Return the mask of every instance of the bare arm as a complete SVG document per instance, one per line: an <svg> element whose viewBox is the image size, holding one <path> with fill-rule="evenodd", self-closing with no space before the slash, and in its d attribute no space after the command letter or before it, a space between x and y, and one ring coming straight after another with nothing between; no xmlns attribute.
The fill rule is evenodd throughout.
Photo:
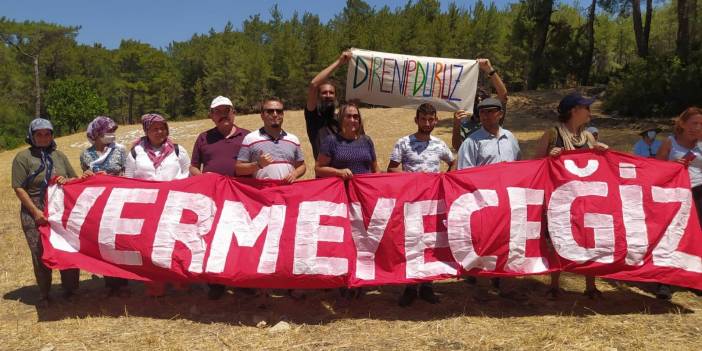
<svg viewBox="0 0 702 351"><path fill-rule="evenodd" d="M452 136L451 144L454 150L459 150L460 146L463 141L460 134L461 123L461 119L468 116L467 112L463 110L459 110L454 113L453 121Z"/></svg>
<svg viewBox="0 0 702 351"><path fill-rule="evenodd" d="M202 174L202 172L198 167L194 166L191 164L189 168L190 175L193 176L197 176Z"/></svg>
<svg viewBox="0 0 702 351"><path fill-rule="evenodd" d="M391 160L388 165L387 168L387 172L390 173L397 173L402 172L401 164L399 162L393 161Z"/></svg>
<svg viewBox="0 0 702 351"><path fill-rule="evenodd" d="M24 188L14 188L15 193L17 197L20 201L23 206L28 210L34 219L37 225L43 225L47 223L47 220L42 211L34 204L29 195Z"/></svg>
<svg viewBox="0 0 702 351"><path fill-rule="evenodd" d="M379 165L378 164L377 160L373 160L371 164L371 173L380 173Z"/></svg>
<svg viewBox="0 0 702 351"><path fill-rule="evenodd" d="M506 105L508 98L507 88L496 70L492 75L488 74L494 70L489 60L490 59L479 58L477 60L479 64L481 70L487 74L492 84L495 88L498 98L502 103Z"/></svg>
<svg viewBox="0 0 702 351"><path fill-rule="evenodd" d="M308 86L308 92L306 105L308 111L316 110L317 100L317 91L320 85L326 81L338 67L346 63L351 59L352 55L351 50L347 50L342 52L338 59L327 67L318 73L310 82Z"/></svg>
<svg viewBox="0 0 702 351"><path fill-rule="evenodd" d="M331 177L340 177L344 179L350 179L353 175L350 169L337 169L329 166L332 159L328 156L320 153L315 164L315 172L316 176L320 178Z"/></svg>
<svg viewBox="0 0 702 351"><path fill-rule="evenodd" d="M544 132L544 133L537 143L534 154L533 159L539 159L545 157L549 154L548 146L549 146L550 137L548 132Z"/></svg>
<svg viewBox="0 0 702 351"><path fill-rule="evenodd" d="M245 176L250 175L254 173L260 168L257 162L248 162L237 160L235 166L235 174L238 176Z"/></svg>
<svg viewBox="0 0 702 351"><path fill-rule="evenodd" d="M298 161L295 165L293 170L288 175L284 180L289 184L293 183L294 181L303 176L306 172L306 166L304 162L305 161Z"/></svg>
<svg viewBox="0 0 702 351"><path fill-rule="evenodd" d="M671 149L672 148L672 144L670 139L666 139L662 144L657 153L655 158L659 160L667 160Z"/></svg>

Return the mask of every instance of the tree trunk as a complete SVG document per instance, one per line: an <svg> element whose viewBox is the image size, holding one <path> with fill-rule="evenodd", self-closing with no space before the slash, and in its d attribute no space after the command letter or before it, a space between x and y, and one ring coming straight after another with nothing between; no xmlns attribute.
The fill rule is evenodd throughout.
<svg viewBox="0 0 702 351"><path fill-rule="evenodd" d="M128 123L131 124L133 123L133 91L134 90L130 89L128 91Z"/></svg>
<svg viewBox="0 0 702 351"><path fill-rule="evenodd" d="M541 81L542 77L542 72L544 68L544 59L543 54L545 49L548 32L550 25L550 21L553 5L553 0L536 0L532 14L536 22L536 26L533 38L533 46L534 48L530 56L530 65L531 65L528 76L527 88L531 90L536 89Z"/></svg>
<svg viewBox="0 0 702 351"><path fill-rule="evenodd" d="M39 65L39 54L32 56L33 60L34 71L35 85L35 93L36 97L35 104L35 117L41 117L41 90L40 86Z"/></svg>
<svg viewBox="0 0 702 351"><path fill-rule="evenodd" d="M647 0L646 3L646 15L645 22L643 30L643 37L647 54L648 54L648 50L650 33L652 17L653 10L652 1L654 0Z"/></svg>
<svg viewBox="0 0 702 351"><path fill-rule="evenodd" d="M677 13L678 27L676 41L676 54L683 62L687 62L689 57L690 40L689 21L688 3L687 0L678 0L677 5Z"/></svg>
<svg viewBox="0 0 702 351"><path fill-rule="evenodd" d="M697 0L687 0L688 4L689 14L689 22L690 50L699 50L699 35L698 31L699 29L697 25L698 23L698 15Z"/></svg>
<svg viewBox="0 0 702 351"><path fill-rule="evenodd" d="M593 58L594 53L595 41L594 31L595 15L597 0L592 0L592 3L589 9L588 14L588 20L586 26L586 34L588 42L588 46L586 51L585 51L582 63L581 80L581 85L588 85L589 81L589 76Z"/></svg>
<svg viewBox="0 0 702 351"><path fill-rule="evenodd" d="M648 31L645 30L642 21L640 5L640 0L632 0L632 14L635 38L636 42L638 56L643 58L647 57L648 53ZM646 17L647 27L650 31L650 14L651 12L648 4L653 0L647 0L647 12Z"/></svg>

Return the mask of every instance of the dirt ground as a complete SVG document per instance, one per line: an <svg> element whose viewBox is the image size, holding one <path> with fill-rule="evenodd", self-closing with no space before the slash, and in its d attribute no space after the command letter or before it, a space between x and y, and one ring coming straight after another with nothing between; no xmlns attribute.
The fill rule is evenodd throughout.
<svg viewBox="0 0 702 351"><path fill-rule="evenodd" d="M29 252L19 224L19 204L10 187L6 186L0 199L0 349L5 350L316 350L530 350L534 349L581 350L699 349L702 342L702 298L686 290L678 290L671 301L655 300L651 286L598 279L598 287L605 293L602 300L590 300L583 296L584 278L569 274L563 274L562 284L567 293L557 302L545 299L548 277L540 276L504 280L505 289L524 293L521 299L502 298L490 291L488 282L480 280L477 287L455 280L436 283L435 289L442 299L440 304L433 306L418 300L411 308L399 308L396 303L402 288L389 286L366 290L364 296L347 307L338 300L336 291L308 291L305 299L297 300L282 296L252 296L236 291L217 301L208 301L205 286L195 285L188 291L172 291L164 298L155 299L144 297L142 284L131 283L131 297L106 297L102 279L83 271L79 297L70 302L61 301L58 274L54 275L53 293L57 303L47 309L35 309L38 293L33 276ZM536 140L555 119L555 104L566 91L547 91L511 95L505 126L519 138L524 155L531 158ZM386 167L394 141L415 131L411 109L362 109L366 131L374 140L381 169ZM630 151L642 125L601 115L596 104L593 108L593 124L600 129L600 140L617 150ZM203 120L170 123L172 137L190 151L196 135L212 126L211 121ZM284 128L301 138L309 167L313 162L301 111L286 112ZM79 170L78 155L88 144L83 133L57 139L59 147ZM0 184L10 184L10 162L17 151L0 152ZM435 134L450 144L451 114L442 111ZM124 144L141 135L141 126L120 126L118 137ZM261 125L258 115L237 116L237 125L254 130ZM289 323L290 330L276 332L271 327L282 321ZM667 131L671 130L669 121L661 120L658 124ZM305 177L313 177L311 169Z"/></svg>

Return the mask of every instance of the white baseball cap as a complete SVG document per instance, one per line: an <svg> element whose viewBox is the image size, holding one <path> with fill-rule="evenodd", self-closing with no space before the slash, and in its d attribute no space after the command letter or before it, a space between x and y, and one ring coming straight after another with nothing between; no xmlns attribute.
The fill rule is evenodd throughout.
<svg viewBox="0 0 702 351"><path fill-rule="evenodd" d="M210 107L210 109L212 109L218 106L226 105L227 106L233 107L233 105L230 99L226 97L222 96L218 96L212 100Z"/></svg>

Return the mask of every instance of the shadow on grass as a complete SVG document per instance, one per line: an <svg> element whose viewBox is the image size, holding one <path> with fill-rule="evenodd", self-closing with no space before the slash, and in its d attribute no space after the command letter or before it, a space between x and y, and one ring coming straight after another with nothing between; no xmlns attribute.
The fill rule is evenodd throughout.
<svg viewBox="0 0 702 351"><path fill-rule="evenodd" d="M54 301L50 307L37 310L39 321L53 321L68 318L137 316L159 319L185 319L203 323L226 323L236 325L255 325L263 319L270 325L282 320L298 324L323 324L343 319L363 319L424 321L463 316L484 316L498 318L559 315L579 316L600 315L688 313L694 311L668 301L658 300L651 295L642 293L633 288L634 284L600 280L599 286L603 288L603 298L594 300L588 299L579 291L568 290L555 301L546 300L547 285L532 277L502 279L503 291L519 292L520 298L501 297L489 291L488 279L480 279L477 286L454 280L435 283L433 287L441 299L441 303L433 305L418 299L410 308L399 308L397 301L402 292L403 286L388 286L365 288L361 298L348 301L341 298L337 289L304 291L306 298L294 299L283 293L266 296L252 296L237 291L229 292L219 300L213 301L207 299L207 288L202 284L192 285L189 291L169 291L166 297L154 298L144 296L142 283L130 282L131 297L107 297L102 279L82 280L80 293L71 301L62 301L59 286L55 285L53 291ZM2 298L30 305L36 304L38 292L36 286L27 286L6 293ZM652 285L637 284L649 290L654 289Z"/></svg>

